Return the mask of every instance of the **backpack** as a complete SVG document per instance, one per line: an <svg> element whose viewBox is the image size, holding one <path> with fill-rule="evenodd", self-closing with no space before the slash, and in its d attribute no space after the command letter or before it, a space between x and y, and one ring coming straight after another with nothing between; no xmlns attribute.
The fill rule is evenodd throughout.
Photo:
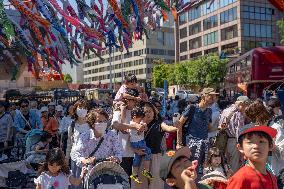
<svg viewBox="0 0 284 189"><path fill-rule="evenodd" d="M226 133L226 129L222 129L218 131L217 135L213 138L212 145L213 147L217 147L220 151L223 156L224 156L227 146L227 142L229 137L228 136L227 131ZM232 117L238 110L235 110L231 112L228 116L226 120L226 122L220 124L224 125L223 126L223 128L227 128L227 126L229 123Z"/></svg>
<svg viewBox="0 0 284 189"><path fill-rule="evenodd" d="M182 138L182 144L185 145L186 145L186 137L185 133L188 133L189 125L192 123L193 117L195 113L196 107L194 105L190 105L189 107L190 111L189 109L189 115L185 123L184 122L184 126L181 128L183 129L182 132L183 133Z"/></svg>

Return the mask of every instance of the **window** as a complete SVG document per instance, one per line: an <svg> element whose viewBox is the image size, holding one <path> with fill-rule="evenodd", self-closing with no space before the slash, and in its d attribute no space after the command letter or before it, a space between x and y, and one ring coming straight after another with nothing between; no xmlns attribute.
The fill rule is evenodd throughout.
<svg viewBox="0 0 284 189"><path fill-rule="evenodd" d="M161 45L165 45L165 41L164 38L165 40L164 33L165 32L158 31L157 34L157 40Z"/></svg>
<svg viewBox="0 0 284 189"><path fill-rule="evenodd" d="M187 60L187 55L183 55L185 56L180 56L180 61Z"/></svg>
<svg viewBox="0 0 284 189"><path fill-rule="evenodd" d="M267 38L271 38L272 36L272 26L270 25L262 25L248 24L244 24L244 36L249 37L256 37Z"/></svg>
<svg viewBox="0 0 284 189"><path fill-rule="evenodd" d="M238 30L237 25L235 25L230 27L229 27L221 30L221 39L222 41L234 38L238 36Z"/></svg>
<svg viewBox="0 0 284 189"><path fill-rule="evenodd" d="M218 26L218 20L217 15L210 17L206 19L203 21L203 25L204 31L211 28Z"/></svg>
<svg viewBox="0 0 284 189"><path fill-rule="evenodd" d="M235 2L237 2L237 0L220 0L220 7L224 7L231 4Z"/></svg>
<svg viewBox="0 0 284 189"><path fill-rule="evenodd" d="M204 46L213 44L218 42L218 31L217 31L204 35Z"/></svg>
<svg viewBox="0 0 284 189"><path fill-rule="evenodd" d="M201 56L202 56L202 52L198 52L196 53L190 54L190 58L195 58Z"/></svg>
<svg viewBox="0 0 284 189"><path fill-rule="evenodd" d="M202 46L201 37L200 37L193 39L189 41L189 49L194 49L198 48Z"/></svg>
<svg viewBox="0 0 284 189"><path fill-rule="evenodd" d="M173 50L168 50L168 54L166 55L171 56L175 56L175 51Z"/></svg>
<svg viewBox="0 0 284 189"><path fill-rule="evenodd" d="M181 39L187 37L187 27L180 29L180 37Z"/></svg>
<svg viewBox="0 0 284 189"><path fill-rule="evenodd" d="M189 35L193 35L198 33L201 32L201 22L199 22L190 26L189 27Z"/></svg>
<svg viewBox="0 0 284 189"><path fill-rule="evenodd" d="M180 52L184 52L187 51L187 41L180 43Z"/></svg>
<svg viewBox="0 0 284 189"><path fill-rule="evenodd" d="M179 24L181 25L186 23L186 13L184 13L180 15L179 18Z"/></svg>
<svg viewBox="0 0 284 189"><path fill-rule="evenodd" d="M202 14L205 15L206 15L213 12L217 10L219 6L218 2L219 4L219 2L215 0L215 2L214 0L212 4L212 1L208 1L208 2L203 4L202 7Z"/></svg>
<svg viewBox="0 0 284 189"><path fill-rule="evenodd" d="M221 13L220 16L220 21L221 25L232 21L237 19L237 7L235 7L233 8L228 10Z"/></svg>
<svg viewBox="0 0 284 189"><path fill-rule="evenodd" d="M248 50L246 51L253 49L253 48L262 47L268 47L275 46L275 43L269 42L253 41L244 41L245 50Z"/></svg>
<svg viewBox="0 0 284 189"><path fill-rule="evenodd" d="M242 9L242 17L246 19L264 20L271 21L272 19L272 15L274 15L274 9L270 8L259 7L249 6L243 6Z"/></svg>
<svg viewBox="0 0 284 189"><path fill-rule="evenodd" d="M218 53L219 49L218 51L218 47L210 49L204 51L204 54L217 53Z"/></svg>
<svg viewBox="0 0 284 189"><path fill-rule="evenodd" d="M201 17L201 7L203 6L197 6L199 7L195 7L189 10L188 14L189 18L189 21L195 20L196 19L200 17Z"/></svg>

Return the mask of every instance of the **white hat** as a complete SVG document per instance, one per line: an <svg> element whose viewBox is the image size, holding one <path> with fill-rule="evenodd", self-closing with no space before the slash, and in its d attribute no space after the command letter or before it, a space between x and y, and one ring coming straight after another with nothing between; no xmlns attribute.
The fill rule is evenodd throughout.
<svg viewBox="0 0 284 189"><path fill-rule="evenodd" d="M44 106L42 108L41 106L40 112L42 113L43 112L47 112L48 111L48 107Z"/></svg>
<svg viewBox="0 0 284 189"><path fill-rule="evenodd" d="M63 111L63 107L61 105L57 105L55 109L57 111Z"/></svg>
<svg viewBox="0 0 284 189"><path fill-rule="evenodd" d="M198 183L207 184L208 184L216 182L223 183L227 184L228 180L223 173L220 172L215 170L215 171L212 172L204 175L201 179L202 180Z"/></svg>
<svg viewBox="0 0 284 189"><path fill-rule="evenodd" d="M50 106L56 106L55 102L52 102L52 101L47 105Z"/></svg>

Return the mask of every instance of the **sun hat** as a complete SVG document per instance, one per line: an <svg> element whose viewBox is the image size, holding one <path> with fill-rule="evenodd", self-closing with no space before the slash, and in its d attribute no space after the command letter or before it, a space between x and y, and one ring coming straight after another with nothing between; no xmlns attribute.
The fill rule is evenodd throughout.
<svg viewBox="0 0 284 189"><path fill-rule="evenodd" d="M214 88L204 88L201 92L202 95L206 95L210 94L214 95L218 95L219 93L218 94Z"/></svg>
<svg viewBox="0 0 284 189"><path fill-rule="evenodd" d="M236 99L236 103L240 102L243 103L250 103L250 99L246 96L240 96Z"/></svg>
<svg viewBox="0 0 284 189"><path fill-rule="evenodd" d="M213 171L209 173L202 176L201 179L199 183L206 184L211 184L213 182L221 182L226 184L228 181L228 180L224 175L224 174L219 171L215 171L217 170Z"/></svg>

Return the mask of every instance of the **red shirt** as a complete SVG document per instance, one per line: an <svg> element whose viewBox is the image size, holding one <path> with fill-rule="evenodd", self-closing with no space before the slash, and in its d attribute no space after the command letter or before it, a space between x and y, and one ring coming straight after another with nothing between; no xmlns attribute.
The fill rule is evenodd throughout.
<svg viewBox="0 0 284 189"><path fill-rule="evenodd" d="M262 174L259 172L248 166L244 166L235 173L229 180L227 187L227 189L278 189L276 177L271 173L267 171L267 175Z"/></svg>

